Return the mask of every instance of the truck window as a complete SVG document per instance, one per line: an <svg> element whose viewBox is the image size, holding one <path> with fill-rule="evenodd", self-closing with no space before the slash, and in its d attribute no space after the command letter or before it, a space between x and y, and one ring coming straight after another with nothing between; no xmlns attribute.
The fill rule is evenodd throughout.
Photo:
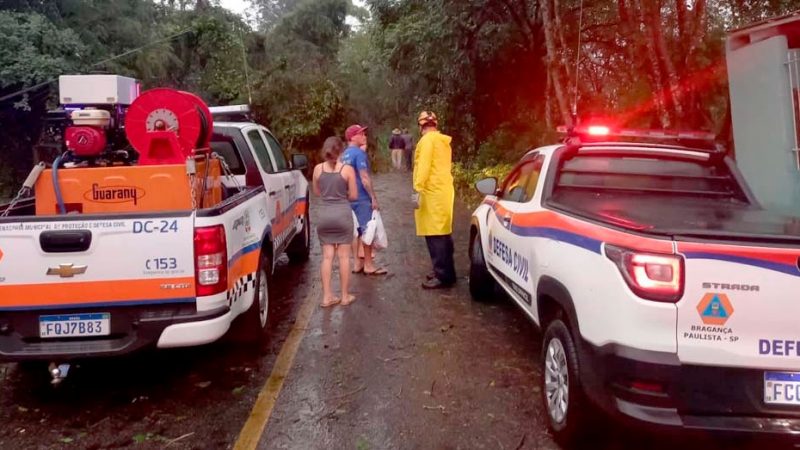
<svg viewBox="0 0 800 450"><path fill-rule="evenodd" d="M284 171L289 169L289 167L281 146L278 142L269 132L265 130L264 133L271 153L275 162L277 171Z"/></svg>
<svg viewBox="0 0 800 450"><path fill-rule="evenodd" d="M239 153L236 148L234 139L230 137L215 133L212 137L210 144L212 151L217 153L222 156L234 175L242 175L246 172Z"/></svg>
<svg viewBox="0 0 800 450"><path fill-rule="evenodd" d="M504 182L503 186L502 200L524 203L529 201L534 197L539 178L544 160L544 156L538 155L533 160L529 160L522 163L514 170L511 173Z"/></svg>
<svg viewBox="0 0 800 450"><path fill-rule="evenodd" d="M248 132L247 135L253 147L254 152L263 170L268 173L275 173L275 168L270 159L266 145L258 129L253 129Z"/></svg>
<svg viewBox="0 0 800 450"><path fill-rule="evenodd" d="M705 162L641 156L615 155L579 155L564 162L557 179L556 190L584 190L596 192L626 192L638 194L657 194L686 195L696 197L710 197L746 201L746 197L725 164L721 162Z"/></svg>

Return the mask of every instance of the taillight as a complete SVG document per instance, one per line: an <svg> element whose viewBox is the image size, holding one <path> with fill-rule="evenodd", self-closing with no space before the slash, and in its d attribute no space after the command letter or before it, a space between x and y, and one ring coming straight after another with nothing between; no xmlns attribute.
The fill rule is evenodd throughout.
<svg viewBox="0 0 800 450"><path fill-rule="evenodd" d="M195 269L196 277L196 290L197 296L207 296L227 291L227 250L224 229L222 225L209 227L196 228L194 236Z"/></svg>
<svg viewBox="0 0 800 450"><path fill-rule="evenodd" d="M683 290L683 257L676 255L643 253L606 244L605 251L607 257L616 263L625 280L633 292L640 297L645 299L664 302L676 302L681 298Z"/></svg>

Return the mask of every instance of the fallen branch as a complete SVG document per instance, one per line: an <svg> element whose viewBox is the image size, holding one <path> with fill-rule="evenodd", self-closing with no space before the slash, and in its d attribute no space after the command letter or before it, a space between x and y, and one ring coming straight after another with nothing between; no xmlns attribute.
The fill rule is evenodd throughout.
<svg viewBox="0 0 800 450"><path fill-rule="evenodd" d="M165 446L166 447L178 442L195 434L195 432L190 432L179 437L168 441Z"/></svg>
<svg viewBox="0 0 800 450"><path fill-rule="evenodd" d="M439 410L443 413L441 414L446 414L446 409L443 405L431 406L423 405L423 409L428 410Z"/></svg>
<svg viewBox="0 0 800 450"><path fill-rule="evenodd" d="M385 358L379 357L377 358L385 363L392 362L398 360L405 360L410 359L414 357L414 355L403 355L392 358Z"/></svg>
<svg viewBox="0 0 800 450"><path fill-rule="evenodd" d="M109 420L109 417L106 417L93 424L88 427L90 429L92 429L105 422Z"/></svg>
<svg viewBox="0 0 800 450"><path fill-rule="evenodd" d="M515 450L520 450L523 446L524 445L527 434L523 434L518 445L515 448Z"/></svg>
<svg viewBox="0 0 800 450"><path fill-rule="evenodd" d="M334 415L344 406L351 402L351 400L346 400L340 403L330 411L328 413L324 414L317 419L318 422L333 416Z"/></svg>

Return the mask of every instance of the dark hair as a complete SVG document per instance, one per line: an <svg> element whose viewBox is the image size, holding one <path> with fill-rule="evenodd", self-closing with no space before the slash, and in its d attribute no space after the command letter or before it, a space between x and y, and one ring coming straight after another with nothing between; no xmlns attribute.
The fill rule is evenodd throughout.
<svg viewBox="0 0 800 450"><path fill-rule="evenodd" d="M327 162L334 162L338 159L342 152L344 148L344 143L339 137L333 136L326 139L322 147L321 151L321 155L323 159Z"/></svg>

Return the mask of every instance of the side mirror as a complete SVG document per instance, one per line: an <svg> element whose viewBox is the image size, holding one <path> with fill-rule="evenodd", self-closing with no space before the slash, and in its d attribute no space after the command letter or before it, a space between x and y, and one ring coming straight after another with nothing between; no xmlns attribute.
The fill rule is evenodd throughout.
<svg viewBox="0 0 800 450"><path fill-rule="evenodd" d="M496 178L490 177L481 180L477 182L475 186L478 192L484 195L497 195L497 186L498 182Z"/></svg>
<svg viewBox="0 0 800 450"><path fill-rule="evenodd" d="M303 154L291 154L292 169L297 170L305 171L309 165L307 156Z"/></svg>

